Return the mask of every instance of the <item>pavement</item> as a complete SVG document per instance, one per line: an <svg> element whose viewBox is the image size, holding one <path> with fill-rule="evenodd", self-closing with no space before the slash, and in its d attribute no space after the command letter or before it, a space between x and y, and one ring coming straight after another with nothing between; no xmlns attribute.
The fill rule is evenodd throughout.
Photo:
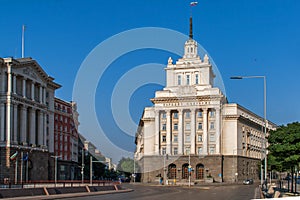
<svg viewBox="0 0 300 200"><path fill-rule="evenodd" d="M47 195L39 196L33 196L21 197L7 198L3 198L3 200L41 200L58 199L71 198L93 196L103 195L107 194L111 194L124 193L131 192L134 190L130 189L124 189L120 190L108 191L92 192L88 193L89 192L80 193L62 194L57 195L53 195L45 196Z"/></svg>

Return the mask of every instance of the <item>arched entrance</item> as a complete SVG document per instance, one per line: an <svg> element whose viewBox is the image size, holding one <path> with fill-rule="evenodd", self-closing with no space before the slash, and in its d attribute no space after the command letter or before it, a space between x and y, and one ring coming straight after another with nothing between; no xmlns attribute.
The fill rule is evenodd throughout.
<svg viewBox="0 0 300 200"><path fill-rule="evenodd" d="M176 165L174 164L170 164L168 167L168 178L171 179L176 179L176 174L177 176L176 171Z"/></svg>
<svg viewBox="0 0 300 200"><path fill-rule="evenodd" d="M182 165L182 179L188 179L189 177L188 168L189 164L187 163L186 163Z"/></svg>
<svg viewBox="0 0 300 200"><path fill-rule="evenodd" d="M196 179L200 180L204 179L204 165L202 164L198 164L196 167Z"/></svg>

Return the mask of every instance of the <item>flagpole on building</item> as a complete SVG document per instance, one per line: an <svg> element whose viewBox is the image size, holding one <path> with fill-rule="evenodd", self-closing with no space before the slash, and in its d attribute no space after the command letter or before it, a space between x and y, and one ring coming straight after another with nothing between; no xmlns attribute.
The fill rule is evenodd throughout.
<svg viewBox="0 0 300 200"><path fill-rule="evenodd" d="M24 46L25 42L24 40L25 30L25 25L22 25L22 58L24 58L24 52L25 54L24 50Z"/></svg>
<svg viewBox="0 0 300 200"><path fill-rule="evenodd" d="M23 151L21 151L21 162L20 175L20 182L22 185L23 179Z"/></svg>

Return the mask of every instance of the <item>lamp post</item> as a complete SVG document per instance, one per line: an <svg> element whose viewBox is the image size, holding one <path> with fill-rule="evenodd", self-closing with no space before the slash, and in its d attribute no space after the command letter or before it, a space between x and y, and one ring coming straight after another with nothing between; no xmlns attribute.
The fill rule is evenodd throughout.
<svg viewBox="0 0 300 200"><path fill-rule="evenodd" d="M92 186L92 177L93 167L93 163L104 163L106 165L107 162L105 161L93 161L93 157L91 155L90 158L90 183Z"/></svg>
<svg viewBox="0 0 300 200"><path fill-rule="evenodd" d="M55 185L56 187L57 179L57 159L63 157L61 156L50 156L55 159Z"/></svg>
<svg viewBox="0 0 300 200"><path fill-rule="evenodd" d="M238 79L236 80L251 78L262 78L264 81L264 136L262 140L262 152L264 148L264 163L265 167L264 172L264 178L266 181L267 177L267 155L266 144L267 126L267 106L266 85L266 76L233 76L235 77L231 77L231 79ZM262 165L261 168L261 184L263 184L263 174Z"/></svg>

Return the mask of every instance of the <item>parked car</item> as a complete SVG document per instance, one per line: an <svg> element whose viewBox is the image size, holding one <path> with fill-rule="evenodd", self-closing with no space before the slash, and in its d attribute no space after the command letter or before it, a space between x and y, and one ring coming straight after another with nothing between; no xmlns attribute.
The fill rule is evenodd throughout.
<svg viewBox="0 0 300 200"><path fill-rule="evenodd" d="M254 183L253 179L245 179L243 182L244 185L249 185Z"/></svg>

